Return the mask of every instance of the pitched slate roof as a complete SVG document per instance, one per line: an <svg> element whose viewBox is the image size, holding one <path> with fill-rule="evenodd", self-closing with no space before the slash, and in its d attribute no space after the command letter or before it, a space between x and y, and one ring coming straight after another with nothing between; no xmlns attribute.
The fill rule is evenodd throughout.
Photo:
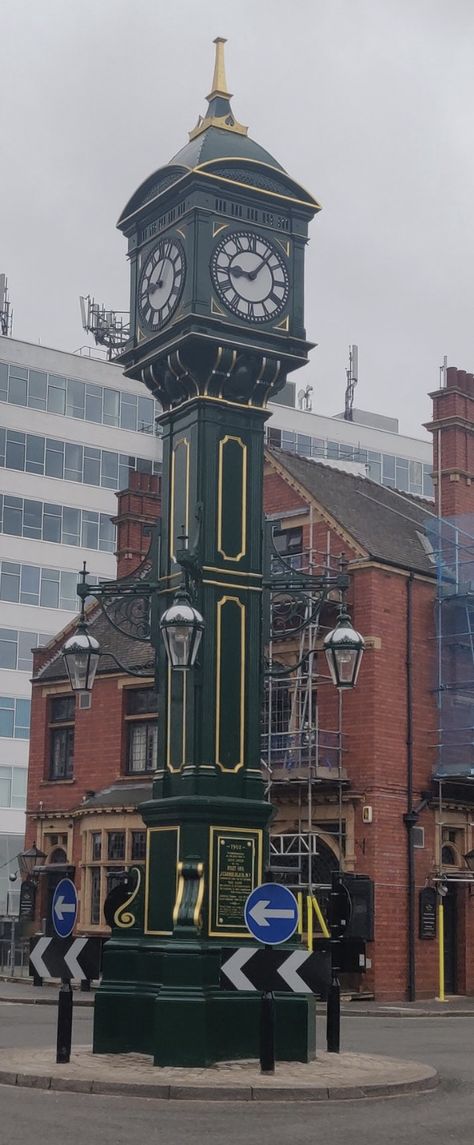
<svg viewBox="0 0 474 1145"><path fill-rule="evenodd" d="M274 458L278 467L283 467L290 478L295 480L363 548L369 557L410 570L435 576L435 567L429 552L429 545L423 543L425 522L434 515L432 502L401 493L379 484L364 476L350 473L324 463L277 449L267 449L267 455L270 460Z"/></svg>
<svg viewBox="0 0 474 1145"><path fill-rule="evenodd" d="M88 796L80 805L80 809L91 810L98 808L121 808L138 806L152 798L152 781L136 783L115 783Z"/></svg>

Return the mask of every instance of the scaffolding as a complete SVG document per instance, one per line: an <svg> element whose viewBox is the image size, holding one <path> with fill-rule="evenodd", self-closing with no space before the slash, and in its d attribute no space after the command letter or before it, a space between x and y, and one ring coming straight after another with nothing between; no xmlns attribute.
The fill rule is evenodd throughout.
<svg viewBox="0 0 474 1145"><path fill-rule="evenodd" d="M332 870L342 866L345 849L344 789L349 786L343 765L342 698L340 692L334 705L336 717L333 727L320 717L324 707L324 688L333 686L323 667L322 643L326 634L334 625L335 611L340 599L339 589L325 594L317 585L301 594L277 590L270 594L269 607L270 619L266 652L267 664L261 749L268 796L275 805L295 811L291 830L273 830L270 841L270 862L279 879L297 892L324 902L330 887ZM301 528L278 529L273 534L275 549L272 560L272 572L280 575L283 567L323 583L341 572L341 558L331 553L331 534L327 532L325 551L320 551L313 543L316 532L311 514L309 530L311 544L303 550ZM329 819L321 814L322 795L334 808Z"/></svg>
<svg viewBox="0 0 474 1145"><path fill-rule="evenodd" d="M426 532L437 576L436 611L436 626L437 672L436 689L438 720L435 768L433 778L437 786L438 816L438 834L437 881L472 881L473 875L466 870L464 856L472 841L470 815L466 816L466 826L453 827L452 814L448 812L448 806L470 804L474 799L474 514L448 518L429 517Z"/></svg>

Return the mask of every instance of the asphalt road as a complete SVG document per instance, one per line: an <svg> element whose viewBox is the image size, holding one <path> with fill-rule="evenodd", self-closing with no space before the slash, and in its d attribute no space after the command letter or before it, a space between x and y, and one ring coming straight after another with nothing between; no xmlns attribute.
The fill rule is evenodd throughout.
<svg viewBox="0 0 474 1145"><path fill-rule="evenodd" d="M417 1096L324 1103L279 1103L264 1105L237 1103L165 1102L46 1092L0 1087L0 1140L11 1145L22 1145L29 1139L48 1141L48 1145L130 1145L131 1140L144 1140L156 1145L220 1145L285 1145L297 1140L298 1145L348 1145L352 1142L380 1145L473 1145L474 1018L354 1018L343 1021L343 1048L420 1060L435 1065L444 1080L435 1092ZM55 1044L55 1008L0 1004L0 1045ZM75 1010L74 1040L79 1044L89 1042L92 1012ZM319 1040L323 1046L323 1025L321 1021Z"/></svg>

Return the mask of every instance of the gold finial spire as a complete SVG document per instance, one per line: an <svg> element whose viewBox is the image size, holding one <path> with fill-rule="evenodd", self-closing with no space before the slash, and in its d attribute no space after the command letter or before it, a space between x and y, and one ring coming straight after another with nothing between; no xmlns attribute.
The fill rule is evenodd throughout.
<svg viewBox="0 0 474 1145"><path fill-rule="evenodd" d="M228 90L225 70L224 45L227 41L222 37L218 37L213 41L216 46L214 72L211 93L207 96L208 110L204 117L199 117L197 125L189 134L190 141L212 126L239 134L247 135L248 128L236 121L231 108L230 101L232 97Z"/></svg>
<svg viewBox="0 0 474 1145"><path fill-rule="evenodd" d="M233 98L228 90L225 71L224 44L228 41L222 37L216 37L213 42L216 46L214 72L211 91L207 99L209 100L218 95L229 98Z"/></svg>

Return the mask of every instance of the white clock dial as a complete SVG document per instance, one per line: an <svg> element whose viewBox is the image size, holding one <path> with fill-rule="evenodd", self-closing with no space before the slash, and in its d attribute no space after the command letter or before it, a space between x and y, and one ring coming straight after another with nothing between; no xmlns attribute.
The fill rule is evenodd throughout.
<svg viewBox="0 0 474 1145"><path fill-rule="evenodd" d="M231 312L248 321L256 323L271 321L279 315L287 303L289 291L289 277L285 261L275 245L270 240L254 232L237 231L227 235L217 244L211 259L211 275L214 288L219 298Z"/></svg>
<svg viewBox="0 0 474 1145"><path fill-rule="evenodd" d="M138 305L140 324L148 330L158 330L169 320L179 303L185 276L185 258L183 246L178 240L163 238L153 249L146 254L139 281L138 292Z"/></svg>

